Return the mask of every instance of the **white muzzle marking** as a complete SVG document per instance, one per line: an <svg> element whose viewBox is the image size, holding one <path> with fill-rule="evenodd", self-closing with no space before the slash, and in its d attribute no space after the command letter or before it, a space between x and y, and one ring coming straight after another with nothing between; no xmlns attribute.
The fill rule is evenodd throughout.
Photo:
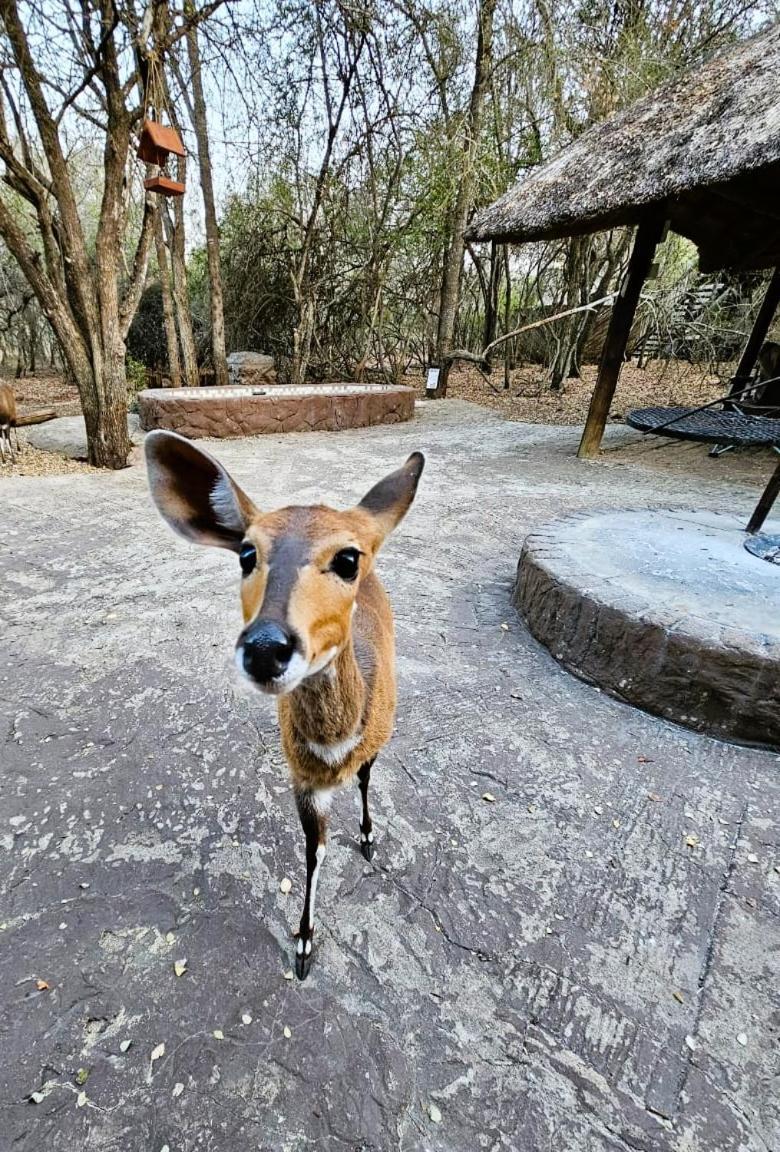
<svg viewBox="0 0 780 1152"><path fill-rule="evenodd" d="M242 643L237 643L234 660L240 676L258 691L266 695L277 696L284 695L292 691L306 679L327 669L339 651L335 648L328 649L317 661L310 664L297 652L293 653L285 672L281 675L265 683L259 682L246 672L244 665L244 647Z"/></svg>

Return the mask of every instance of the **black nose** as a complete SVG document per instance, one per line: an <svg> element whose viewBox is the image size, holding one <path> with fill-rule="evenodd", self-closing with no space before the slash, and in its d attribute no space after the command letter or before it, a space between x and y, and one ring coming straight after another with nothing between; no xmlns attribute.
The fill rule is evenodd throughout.
<svg viewBox="0 0 780 1152"><path fill-rule="evenodd" d="M243 637L243 664L245 672L259 682L264 683L281 676L287 668L296 646L295 636L277 622L258 620L251 625Z"/></svg>

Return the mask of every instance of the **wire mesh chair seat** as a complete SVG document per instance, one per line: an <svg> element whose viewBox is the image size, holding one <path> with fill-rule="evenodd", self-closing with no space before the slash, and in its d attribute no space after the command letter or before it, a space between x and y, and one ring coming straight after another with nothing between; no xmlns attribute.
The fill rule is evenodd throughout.
<svg viewBox="0 0 780 1152"><path fill-rule="evenodd" d="M626 422L632 427L646 434L652 433L678 439L720 444L730 444L741 447L780 446L780 408L761 408L761 415L735 410L702 410L683 407L648 407L629 411L626 416Z"/></svg>
<svg viewBox="0 0 780 1152"><path fill-rule="evenodd" d="M719 446L773 447L780 452L780 405L760 403L767 397L763 394L755 401L754 385L750 385L697 408L679 407L651 407L629 411L626 416L626 423L644 434L655 434L677 439L713 443ZM775 563L775 546L780 547L780 537L765 537L759 546L758 535L780 492L780 462L769 480L747 525L746 531L754 540L749 550ZM767 383L775 385L779 380L775 378ZM719 450L713 449L710 456Z"/></svg>

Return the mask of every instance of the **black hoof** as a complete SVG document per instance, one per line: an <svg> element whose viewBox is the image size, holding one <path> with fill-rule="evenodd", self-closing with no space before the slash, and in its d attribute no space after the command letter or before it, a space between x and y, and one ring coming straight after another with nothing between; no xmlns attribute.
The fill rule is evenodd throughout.
<svg viewBox="0 0 780 1152"><path fill-rule="evenodd" d="M304 949L307 943L311 949L307 952L298 952L296 949L295 964L295 969L296 977L302 981L306 979L310 971L313 955L311 947L311 939L304 944Z"/></svg>
<svg viewBox="0 0 780 1152"><path fill-rule="evenodd" d="M374 855L374 850L375 846L373 841L364 840L361 833L360 851L365 859L370 862Z"/></svg>

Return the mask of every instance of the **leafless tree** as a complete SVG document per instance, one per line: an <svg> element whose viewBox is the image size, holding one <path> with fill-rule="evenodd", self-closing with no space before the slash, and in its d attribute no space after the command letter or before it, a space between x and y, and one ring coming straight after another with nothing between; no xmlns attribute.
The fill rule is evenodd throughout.
<svg viewBox="0 0 780 1152"><path fill-rule="evenodd" d="M574 7L560 0L384 0L268 0L224 10L202 27L198 40L204 91L220 92L221 135L246 179L232 182L221 220L221 249L228 341L274 352L294 379L380 374L392 380L433 360L444 345L477 349L527 322L606 296L618 284L626 255L626 232L516 248L473 245L463 257L462 230L471 210L501 194L522 173L549 158L575 136L717 44L751 32L766 0L706 0L681 17L677 0L599 1ZM552 387L562 387L598 342L601 315L582 310L502 345L505 387L518 357L543 361ZM209 282L202 261L196 305L204 319L209 311Z"/></svg>
<svg viewBox="0 0 780 1152"><path fill-rule="evenodd" d="M0 0L2 27L0 75L0 155L5 167L3 180L16 197L0 196L0 235L18 263L55 334L70 374L78 386L87 432L89 459L94 465L117 468L125 465L129 448L126 414L125 340L144 285L150 248L154 237L154 205L147 195L134 248L128 260L125 248L133 185L129 162L135 133L143 116L142 76L152 51L162 60L176 41L217 6L217 0L200 8L178 26L172 25L166 3L153 0L140 18L132 0L45 0ZM69 154L69 141L89 129L103 154L101 200L92 236L80 214Z"/></svg>
<svg viewBox="0 0 780 1152"><path fill-rule="evenodd" d="M189 69L189 87L174 55L170 58L186 103L196 140L201 192L203 197L209 282L211 349L216 385L225 386L229 383L226 351L219 233L213 177L206 102L204 91L198 31L193 25L187 33L186 40Z"/></svg>
<svg viewBox="0 0 780 1152"><path fill-rule="evenodd" d="M165 332L169 375L172 386L177 388L181 386L181 369L175 310L171 281L171 275L168 250L166 246L161 213L157 212L155 220L155 242L163 312L163 321Z"/></svg>
<svg viewBox="0 0 780 1152"><path fill-rule="evenodd" d="M477 24L477 37L474 76L467 115L464 123L460 166L455 196L450 215L448 241L444 256L437 337L437 358L441 366L452 346L459 300L464 250L463 233L474 204L476 181L475 165L479 147L484 105L488 93L492 61L493 28L496 0L480 0ZM445 371L437 395L445 395L447 375Z"/></svg>

